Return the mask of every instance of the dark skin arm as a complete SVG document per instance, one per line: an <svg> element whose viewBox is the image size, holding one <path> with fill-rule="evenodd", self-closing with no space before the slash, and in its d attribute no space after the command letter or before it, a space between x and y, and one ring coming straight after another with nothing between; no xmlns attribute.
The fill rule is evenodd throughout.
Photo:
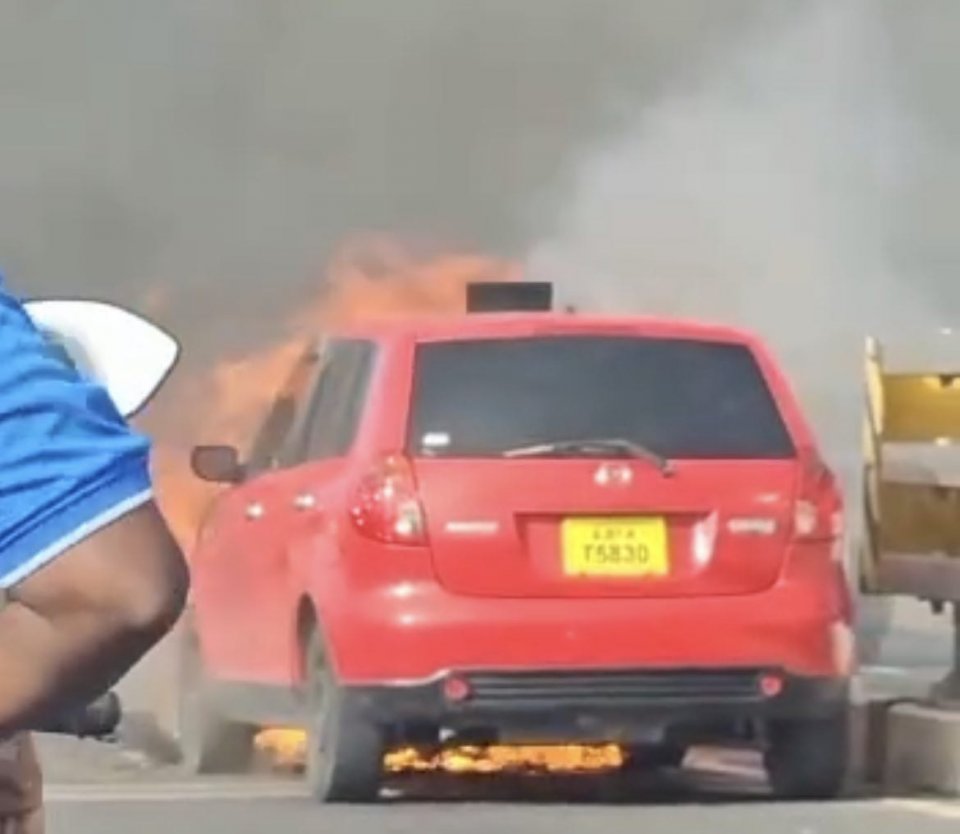
<svg viewBox="0 0 960 834"><path fill-rule="evenodd" d="M154 504L147 504L80 542L10 590L10 598L0 615L0 735L37 724L42 717L98 696L115 684L175 623L184 606L188 584L186 565L180 550Z"/></svg>

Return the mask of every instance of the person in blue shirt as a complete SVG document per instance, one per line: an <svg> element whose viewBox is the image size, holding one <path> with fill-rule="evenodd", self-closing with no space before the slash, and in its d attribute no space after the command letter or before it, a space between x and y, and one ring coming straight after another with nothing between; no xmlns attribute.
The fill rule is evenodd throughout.
<svg viewBox="0 0 960 834"><path fill-rule="evenodd" d="M185 561L153 498L149 467L150 442L126 424L103 388L82 377L61 359L0 279L0 593L0 739L39 724L45 717L98 696L115 683L172 627L184 606L188 581Z"/></svg>

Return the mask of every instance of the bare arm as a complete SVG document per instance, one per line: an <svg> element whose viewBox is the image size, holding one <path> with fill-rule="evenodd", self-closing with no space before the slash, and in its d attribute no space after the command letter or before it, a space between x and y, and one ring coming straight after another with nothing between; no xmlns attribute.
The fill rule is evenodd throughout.
<svg viewBox="0 0 960 834"><path fill-rule="evenodd" d="M183 608L188 582L185 561L154 504L148 503L115 521L74 546L11 589L8 603L0 612L0 736L36 722L41 717L68 705L95 697L113 685L173 625Z"/></svg>

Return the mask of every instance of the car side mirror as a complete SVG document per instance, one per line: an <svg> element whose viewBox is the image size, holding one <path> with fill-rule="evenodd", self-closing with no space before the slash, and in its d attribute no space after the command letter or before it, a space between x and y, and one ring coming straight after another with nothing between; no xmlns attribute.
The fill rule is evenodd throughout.
<svg viewBox="0 0 960 834"><path fill-rule="evenodd" d="M243 481L246 474L244 465L240 462L238 450L233 447L225 445L208 445L195 447L191 454L191 467L194 473L201 479L216 483L236 484Z"/></svg>

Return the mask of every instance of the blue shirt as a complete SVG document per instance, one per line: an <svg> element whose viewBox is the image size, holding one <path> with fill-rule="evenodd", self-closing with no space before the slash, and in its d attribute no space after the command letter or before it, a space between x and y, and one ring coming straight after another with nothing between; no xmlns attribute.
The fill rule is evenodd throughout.
<svg viewBox="0 0 960 834"><path fill-rule="evenodd" d="M0 278L0 589L9 588L88 536L153 498L148 464L150 441L130 428L118 412L107 392L66 365L36 328L20 303L6 291Z"/></svg>

